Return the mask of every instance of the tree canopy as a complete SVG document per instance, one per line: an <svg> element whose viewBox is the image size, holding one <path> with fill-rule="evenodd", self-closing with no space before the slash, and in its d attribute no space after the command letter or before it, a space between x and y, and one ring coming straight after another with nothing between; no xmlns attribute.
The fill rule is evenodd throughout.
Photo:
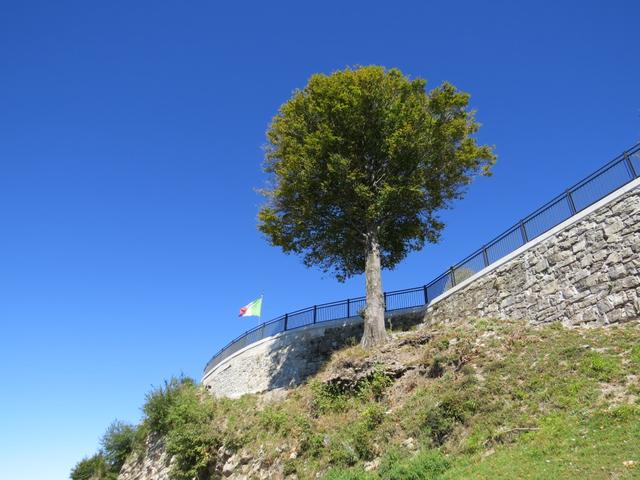
<svg viewBox="0 0 640 480"><path fill-rule="evenodd" d="M269 128L266 171L275 174L276 181L272 188L263 190L269 200L259 214L261 230L284 251L304 254L305 265L319 265L324 271L333 271L340 280L363 272L365 265L365 235L374 228L379 231L382 267L392 268L411 251L421 249L426 242L436 242L444 225L437 217L437 211L449 206L451 200L461 197L465 186L476 173L488 174L495 158L489 146L478 146L472 135L480 127L467 107L470 96L445 83L426 94L424 79L409 80L398 70L372 66L312 76L305 88L294 92L293 97L283 105Z"/></svg>
<svg viewBox="0 0 640 480"><path fill-rule="evenodd" d="M465 188L476 174L488 175L495 158L491 147L478 144L474 136L479 127L472 110L468 110L469 96L446 82L427 93L425 79L409 79L397 69L389 69L379 66L366 66L312 76L304 88L296 91L281 107L268 129L265 169L271 176L271 182L262 192L268 200L259 213L259 227L273 245L302 256L306 266L316 265L342 280L365 271L369 255L374 252L371 262L383 268L393 268L412 251L419 250L428 242L436 243L444 226L437 213L463 195Z"/></svg>

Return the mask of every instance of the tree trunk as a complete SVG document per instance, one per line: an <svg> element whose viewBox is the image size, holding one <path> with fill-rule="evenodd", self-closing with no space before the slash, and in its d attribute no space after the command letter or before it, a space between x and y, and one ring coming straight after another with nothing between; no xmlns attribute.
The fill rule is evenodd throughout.
<svg viewBox="0 0 640 480"><path fill-rule="evenodd" d="M364 331L361 343L362 347L369 347L381 344L387 342L387 335L385 327L384 315L385 311L384 298L382 286L381 273L380 248L376 234L369 234L367 241L367 252L365 268L366 288L366 308L364 318Z"/></svg>

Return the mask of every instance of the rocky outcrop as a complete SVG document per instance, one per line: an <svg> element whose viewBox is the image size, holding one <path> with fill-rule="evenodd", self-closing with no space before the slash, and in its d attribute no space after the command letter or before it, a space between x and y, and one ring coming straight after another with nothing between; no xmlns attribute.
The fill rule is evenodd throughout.
<svg viewBox="0 0 640 480"><path fill-rule="evenodd" d="M162 438L155 436L149 436L145 442L145 448L143 452L132 454L123 466L117 480L169 480L169 473L171 466L171 458L167 455Z"/></svg>

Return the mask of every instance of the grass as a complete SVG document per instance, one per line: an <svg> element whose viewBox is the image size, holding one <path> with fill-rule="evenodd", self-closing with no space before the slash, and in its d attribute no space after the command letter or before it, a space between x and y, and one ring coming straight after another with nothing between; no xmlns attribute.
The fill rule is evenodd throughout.
<svg viewBox="0 0 640 480"><path fill-rule="evenodd" d="M260 469L287 475L294 474L301 480L322 477L335 480L358 479L457 479L640 478L640 327L637 322L608 328L567 329L558 324L535 328L517 322L483 320L436 326L402 335L392 347L368 352L356 346L341 350L315 379L291 391L286 400L265 404L257 395L248 395L236 400L212 399L191 381L171 381L147 397L144 422L137 430L164 434L168 451L177 458L172 477L208 479L220 460L220 452L239 453L260 463ZM347 366L375 366L355 384L329 382ZM398 379L389 375L385 367L400 362L408 368Z"/></svg>

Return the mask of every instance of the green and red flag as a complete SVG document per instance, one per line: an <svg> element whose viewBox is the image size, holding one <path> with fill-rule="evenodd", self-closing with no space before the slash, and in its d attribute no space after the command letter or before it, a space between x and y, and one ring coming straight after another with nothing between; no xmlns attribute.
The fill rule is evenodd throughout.
<svg viewBox="0 0 640 480"><path fill-rule="evenodd" d="M241 308L240 307L239 317L248 316L256 316L260 317L261 315L262 301L262 297L261 297Z"/></svg>

